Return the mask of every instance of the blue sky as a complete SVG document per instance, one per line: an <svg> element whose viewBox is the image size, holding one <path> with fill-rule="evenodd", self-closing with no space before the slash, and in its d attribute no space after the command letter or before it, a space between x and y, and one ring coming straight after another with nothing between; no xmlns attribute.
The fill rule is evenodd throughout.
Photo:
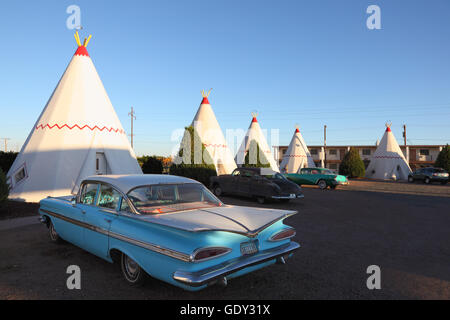
<svg viewBox="0 0 450 320"><path fill-rule="evenodd" d="M327 143L341 145L372 144L383 135L385 121L392 120L392 129L398 140L402 141L402 125L407 124L408 144L442 144L450 142L450 3L446 0L420 1L298 1L213 0L171 1L92 1L3 1L0 5L0 36L2 43L0 54L0 137L9 137L12 150L21 147L76 49L73 31L66 28L67 7L73 3L81 7L82 37L93 34L88 50L125 130L130 131L128 112L132 105L137 115L135 126L135 149L138 154L168 154L174 146L170 139L173 130L190 124L201 100L200 90L213 88L210 100L222 129L247 128L251 119L250 112L258 110L260 125L266 129L280 129L280 144L288 144L294 131L295 124L299 124L307 145L323 144L323 124L328 125ZM381 30L370 30L366 28L367 8L371 3L381 7Z"/></svg>

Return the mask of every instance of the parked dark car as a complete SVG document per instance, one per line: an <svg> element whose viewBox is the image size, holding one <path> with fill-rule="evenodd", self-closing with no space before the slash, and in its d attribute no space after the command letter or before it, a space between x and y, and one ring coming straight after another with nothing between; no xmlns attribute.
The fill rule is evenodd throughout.
<svg viewBox="0 0 450 320"><path fill-rule="evenodd" d="M279 173L266 168L238 168L233 171L231 175L223 175L211 177L210 186L216 196L220 196L225 194L245 196L257 199L258 203L263 203L267 200L274 199L286 202L291 199L300 198L304 198L300 187L287 179Z"/></svg>
<svg viewBox="0 0 450 320"><path fill-rule="evenodd" d="M419 181L423 181L424 183L428 184L432 182L440 182L441 184L445 184L447 183L449 179L449 175L444 169L438 168L428 167L430 168L421 168L409 174L408 179L409 182Z"/></svg>

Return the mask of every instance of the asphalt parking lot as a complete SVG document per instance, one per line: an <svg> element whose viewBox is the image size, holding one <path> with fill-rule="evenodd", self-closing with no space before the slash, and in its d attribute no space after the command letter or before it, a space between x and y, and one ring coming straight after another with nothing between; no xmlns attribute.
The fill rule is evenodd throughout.
<svg viewBox="0 0 450 320"><path fill-rule="evenodd" d="M143 288L132 288L123 280L118 268L70 244L55 245L48 240L47 230L41 223L0 230L0 299L219 299L450 299L450 197L381 192L368 190L357 192L354 188L345 190L323 191L313 188L304 188L305 198L286 203L273 203L262 205L250 200L223 197L223 201L228 204L281 208L298 210L298 214L284 221L297 229L296 239L302 246L293 258L285 265L275 265L230 281L227 287L213 286L196 293L187 292L152 278ZM79 265L82 273L81 290L67 290L66 285L66 268L70 265ZM366 286L367 275L366 270L369 265L378 265L381 270L381 290L369 290Z"/></svg>

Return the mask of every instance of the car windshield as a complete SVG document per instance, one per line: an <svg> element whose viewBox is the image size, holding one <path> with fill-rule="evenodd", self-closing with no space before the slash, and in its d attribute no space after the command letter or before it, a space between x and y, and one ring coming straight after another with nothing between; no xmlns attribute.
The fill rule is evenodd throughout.
<svg viewBox="0 0 450 320"><path fill-rule="evenodd" d="M322 174L330 175L334 175L335 173L330 170L322 170Z"/></svg>
<svg viewBox="0 0 450 320"><path fill-rule="evenodd" d="M166 184L143 186L134 189L127 194L128 197L138 212L142 214L158 214L193 209L216 207L223 205L212 193L201 184L193 183L188 183L186 184Z"/></svg>

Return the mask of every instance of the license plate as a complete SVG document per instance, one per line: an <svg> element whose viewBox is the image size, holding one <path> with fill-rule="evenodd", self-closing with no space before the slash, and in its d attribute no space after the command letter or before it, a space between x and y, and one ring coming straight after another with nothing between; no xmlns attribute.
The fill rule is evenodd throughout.
<svg viewBox="0 0 450 320"><path fill-rule="evenodd" d="M241 243L240 248L242 256L243 255L250 255L258 252L258 248L257 243L256 241L253 241L249 242Z"/></svg>

